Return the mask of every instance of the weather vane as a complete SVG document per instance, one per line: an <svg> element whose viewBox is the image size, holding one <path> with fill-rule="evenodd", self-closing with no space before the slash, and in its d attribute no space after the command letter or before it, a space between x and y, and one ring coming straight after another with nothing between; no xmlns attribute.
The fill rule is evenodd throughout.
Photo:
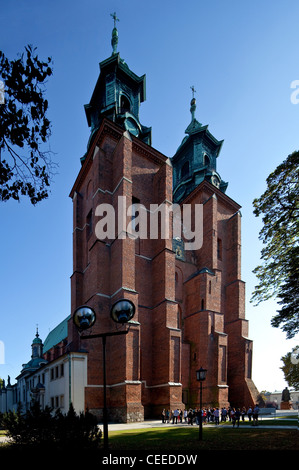
<svg viewBox="0 0 299 470"><path fill-rule="evenodd" d="M194 93L195 95L196 91L194 87L194 86L189 87L191 88L192 92L192 98L194 98Z"/></svg>

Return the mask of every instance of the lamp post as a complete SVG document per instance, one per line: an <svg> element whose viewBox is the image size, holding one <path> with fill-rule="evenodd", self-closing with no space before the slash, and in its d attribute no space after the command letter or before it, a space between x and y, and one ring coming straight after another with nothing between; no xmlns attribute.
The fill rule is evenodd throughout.
<svg viewBox="0 0 299 470"><path fill-rule="evenodd" d="M206 376L207 370L201 367L200 369L196 371L196 378L200 383L200 406L199 425L199 440L202 440L202 383L206 378Z"/></svg>
<svg viewBox="0 0 299 470"><path fill-rule="evenodd" d="M108 418L106 398L106 340L107 336L113 336L127 334L129 329L118 331L85 336L81 334L81 339L87 339L102 338L103 358L103 419L104 451L108 451ZM131 320L135 313L135 305L129 299L121 299L114 303L110 311L110 315L114 322L124 324ZM92 327L96 320L96 316L95 311L90 307L85 305L76 309L73 316L74 323L80 333Z"/></svg>

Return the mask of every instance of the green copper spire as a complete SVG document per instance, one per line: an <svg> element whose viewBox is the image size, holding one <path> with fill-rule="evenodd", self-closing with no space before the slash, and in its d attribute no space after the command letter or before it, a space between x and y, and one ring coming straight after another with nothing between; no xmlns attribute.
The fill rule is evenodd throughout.
<svg viewBox="0 0 299 470"><path fill-rule="evenodd" d="M195 88L194 87L194 86L189 87L191 88L192 92L192 97L190 110L192 118L192 122L195 118L196 102L196 100L194 96L194 95L196 92Z"/></svg>
<svg viewBox="0 0 299 470"><path fill-rule="evenodd" d="M39 338L38 327L37 325L36 330L35 340L34 338L32 344L42 343L41 339Z"/></svg>
<svg viewBox="0 0 299 470"><path fill-rule="evenodd" d="M196 92L194 86L191 86L192 93L192 97L190 105L191 118L191 122L185 131L186 134L190 134L197 131L201 128L202 124L197 121L195 117L196 105L196 100L194 95Z"/></svg>
<svg viewBox="0 0 299 470"><path fill-rule="evenodd" d="M216 161L220 152L223 141L218 141L209 131L207 125L203 126L195 117L196 105L196 100L194 95L196 91L193 85L191 87L192 93L192 97L190 105L191 119L190 123L185 131L186 134L172 159L173 173L173 201L179 204L200 185L203 181L207 181L221 191L225 193L228 183L223 181L217 171L217 165Z"/></svg>
<svg viewBox="0 0 299 470"><path fill-rule="evenodd" d="M116 26L118 19L115 11L111 16L114 21L114 27L112 33L111 45L113 50L111 56L100 62L100 73L89 103L84 106L88 124L91 129L90 136L88 141L87 148L89 150L104 119L108 119L117 124L134 136L151 146L151 128L141 124L139 120L139 114L140 104L145 101L146 97L145 75L137 76L128 66L117 51L118 39L118 32ZM81 163L84 164L87 153L81 159Z"/></svg>
<svg viewBox="0 0 299 470"><path fill-rule="evenodd" d="M113 55L117 53L118 37L118 31L116 27L116 22L120 20L116 17L116 12L112 13L114 14L110 14L114 21L114 27L112 31L112 36L111 43L113 51L112 54Z"/></svg>

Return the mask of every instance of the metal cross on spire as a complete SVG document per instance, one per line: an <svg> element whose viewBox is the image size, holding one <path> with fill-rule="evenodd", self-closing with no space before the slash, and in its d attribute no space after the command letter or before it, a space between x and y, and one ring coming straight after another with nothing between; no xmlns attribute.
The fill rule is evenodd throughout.
<svg viewBox="0 0 299 470"><path fill-rule="evenodd" d="M194 87L194 86L189 87L191 88L192 92L192 99L190 105L191 103L190 112L191 110L192 121L195 121L195 116L196 104L196 100L194 96L194 95L196 92L195 88Z"/></svg>
<svg viewBox="0 0 299 470"><path fill-rule="evenodd" d="M114 21L114 27L112 33L111 45L113 50L112 55L117 53L118 37L118 32L116 26L116 22L120 20L116 17L116 12L112 13L114 14L110 14Z"/></svg>
<svg viewBox="0 0 299 470"><path fill-rule="evenodd" d="M119 21L120 21L118 17L117 19L116 12L114 12L114 13L109 15L113 18L114 22L114 28L116 28L116 22Z"/></svg>

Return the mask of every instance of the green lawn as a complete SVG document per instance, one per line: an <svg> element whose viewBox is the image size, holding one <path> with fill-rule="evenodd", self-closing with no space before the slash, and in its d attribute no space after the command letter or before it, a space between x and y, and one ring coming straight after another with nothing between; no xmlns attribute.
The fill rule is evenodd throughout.
<svg viewBox="0 0 299 470"><path fill-rule="evenodd" d="M296 417L293 418L289 417L284 417L268 418L263 418L258 420L259 426L292 426L297 427L298 425L298 418ZM240 419L240 427L242 424L242 426L246 425L248 426L252 424L253 423L246 420L244 422ZM233 425L228 421L224 423L220 423L220 425Z"/></svg>
<svg viewBox="0 0 299 470"><path fill-rule="evenodd" d="M114 431L109 433L109 448L113 451L127 450L130 451L148 450L167 453L172 451L195 452L202 450L299 450L299 430L279 429L239 428L224 428L221 426L209 427L203 428L203 440L199 442L198 435L199 437L198 426L181 428L177 427L173 428L164 427L166 428L143 429L128 431Z"/></svg>
<svg viewBox="0 0 299 470"><path fill-rule="evenodd" d="M217 451L234 451L247 450L280 451L299 450L299 431L297 427L297 419L264 419L259 422L260 426L269 425L293 425L295 429L281 429L275 428L263 429L259 427L248 426L249 421L241 422L239 428L233 428L231 424L228 426L219 425L203 426L203 439L199 442L199 430L198 426L179 426L165 425L165 427L135 429L131 430L115 431L109 430L109 450L111 453L124 452L128 452L130 455L142 451L146 452L150 451L155 454L184 453L198 453L201 451L208 451L212 450ZM14 452L13 447L9 444L0 444L0 451ZM3 436L4 431L0 432ZM23 448L22 451L27 450Z"/></svg>
<svg viewBox="0 0 299 470"><path fill-rule="evenodd" d="M298 423L298 420L296 419L287 419L277 418L275 419L265 419L259 420L259 425L262 426L292 426L297 427ZM246 423L245 421L245 424L249 424L248 422Z"/></svg>

